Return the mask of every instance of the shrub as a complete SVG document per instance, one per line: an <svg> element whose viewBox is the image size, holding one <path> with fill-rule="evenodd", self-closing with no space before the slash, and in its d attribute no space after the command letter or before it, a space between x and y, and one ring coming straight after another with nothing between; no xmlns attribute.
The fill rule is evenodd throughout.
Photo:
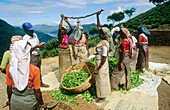
<svg viewBox="0 0 170 110"><path fill-rule="evenodd" d="M54 39L48 42L47 43L45 47L45 49L50 50L54 48L58 48L59 44L59 40L58 39Z"/></svg>
<svg viewBox="0 0 170 110"><path fill-rule="evenodd" d="M158 23L156 23L152 25L151 27L152 29L155 28L159 28L157 27L161 24Z"/></svg>

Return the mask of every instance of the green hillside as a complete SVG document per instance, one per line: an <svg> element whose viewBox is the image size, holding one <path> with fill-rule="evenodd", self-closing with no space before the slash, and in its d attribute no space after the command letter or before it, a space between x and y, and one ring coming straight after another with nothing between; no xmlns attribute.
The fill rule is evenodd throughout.
<svg viewBox="0 0 170 110"><path fill-rule="evenodd" d="M145 25L149 28L151 29L162 30L170 30L170 1L169 1L165 3L156 7L152 8L152 9L145 12L125 22L125 23L128 27L129 28L133 29L131 30L129 31L133 31L134 28L136 30L137 27L141 25ZM117 25L120 26L120 24Z"/></svg>
<svg viewBox="0 0 170 110"><path fill-rule="evenodd" d="M22 31L15 28L6 22L0 19L0 34L1 32L0 36L0 40L1 38L0 43L0 57L2 57L3 53L7 50L9 50L9 46L11 42L11 37L14 35L19 35L23 36L24 35L24 31L23 33Z"/></svg>

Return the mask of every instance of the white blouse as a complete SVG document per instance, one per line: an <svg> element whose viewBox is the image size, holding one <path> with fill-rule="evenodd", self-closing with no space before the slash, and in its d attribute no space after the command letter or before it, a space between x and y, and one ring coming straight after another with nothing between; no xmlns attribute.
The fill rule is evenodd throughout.
<svg viewBox="0 0 170 110"><path fill-rule="evenodd" d="M102 46L98 48L97 49L97 53L103 56L107 56L107 47L106 46Z"/></svg>

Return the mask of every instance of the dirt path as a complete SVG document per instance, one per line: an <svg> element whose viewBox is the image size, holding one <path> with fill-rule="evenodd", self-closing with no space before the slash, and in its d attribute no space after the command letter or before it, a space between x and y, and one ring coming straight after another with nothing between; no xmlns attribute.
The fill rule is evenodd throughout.
<svg viewBox="0 0 170 110"><path fill-rule="evenodd" d="M149 49L150 53L149 54L149 60L150 62L161 63L166 63L170 64L170 46L150 46ZM161 84L160 85L157 90L158 90L159 98L159 109L162 110L168 110L170 107L170 87L166 82L162 80ZM57 55L56 57L54 57L42 59L42 65L41 69L43 70L42 73L42 75L48 74L50 72L54 71L59 68L58 57ZM7 99L6 88L6 75L0 73L0 110L7 110L8 110L7 106L5 109L2 108L2 105L4 105ZM95 52L95 48L91 48L90 51L90 55L93 55Z"/></svg>
<svg viewBox="0 0 170 110"><path fill-rule="evenodd" d="M161 63L165 63L170 64L170 46L149 46L149 60L150 62ZM163 79L160 85L157 90L158 90L159 98L159 109L162 110L168 110L170 107L170 87ZM43 66L42 64L42 69L45 70L43 73L44 74L48 73L48 71L55 70L57 67L58 69L58 56L56 57L43 59L42 62ZM95 52L95 48L90 48L90 55L93 55Z"/></svg>
<svg viewBox="0 0 170 110"><path fill-rule="evenodd" d="M158 93L158 98L159 100L158 99L159 106L159 110L169 110L170 108L170 85L169 85L163 80L162 80L160 85L159 85L157 89Z"/></svg>
<svg viewBox="0 0 170 110"><path fill-rule="evenodd" d="M150 62L161 63L165 63L170 64L170 46L149 46L149 60Z"/></svg>
<svg viewBox="0 0 170 110"><path fill-rule="evenodd" d="M149 46L149 60L150 62L161 63L165 63L170 64L170 46ZM42 64L41 68L43 71L42 70L42 75L48 74L50 72L54 71L59 68L59 61L58 56L53 57L47 58L42 59ZM95 52L95 48L93 47L94 48L90 48L90 55L93 55Z"/></svg>

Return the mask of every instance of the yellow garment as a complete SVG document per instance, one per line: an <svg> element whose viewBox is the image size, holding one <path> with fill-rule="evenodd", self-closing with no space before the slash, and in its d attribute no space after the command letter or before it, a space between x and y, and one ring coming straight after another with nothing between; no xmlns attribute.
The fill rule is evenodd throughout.
<svg viewBox="0 0 170 110"><path fill-rule="evenodd" d="M122 48L121 50L120 48L119 52L123 52ZM129 43L128 39L123 39L125 40ZM125 50L125 52L129 52L129 50ZM121 45L123 40L122 40L120 44Z"/></svg>
<svg viewBox="0 0 170 110"><path fill-rule="evenodd" d="M1 62L1 67L2 69L6 69L8 64L9 64L10 60L11 60L10 51L9 50L5 52L3 56L3 58Z"/></svg>

